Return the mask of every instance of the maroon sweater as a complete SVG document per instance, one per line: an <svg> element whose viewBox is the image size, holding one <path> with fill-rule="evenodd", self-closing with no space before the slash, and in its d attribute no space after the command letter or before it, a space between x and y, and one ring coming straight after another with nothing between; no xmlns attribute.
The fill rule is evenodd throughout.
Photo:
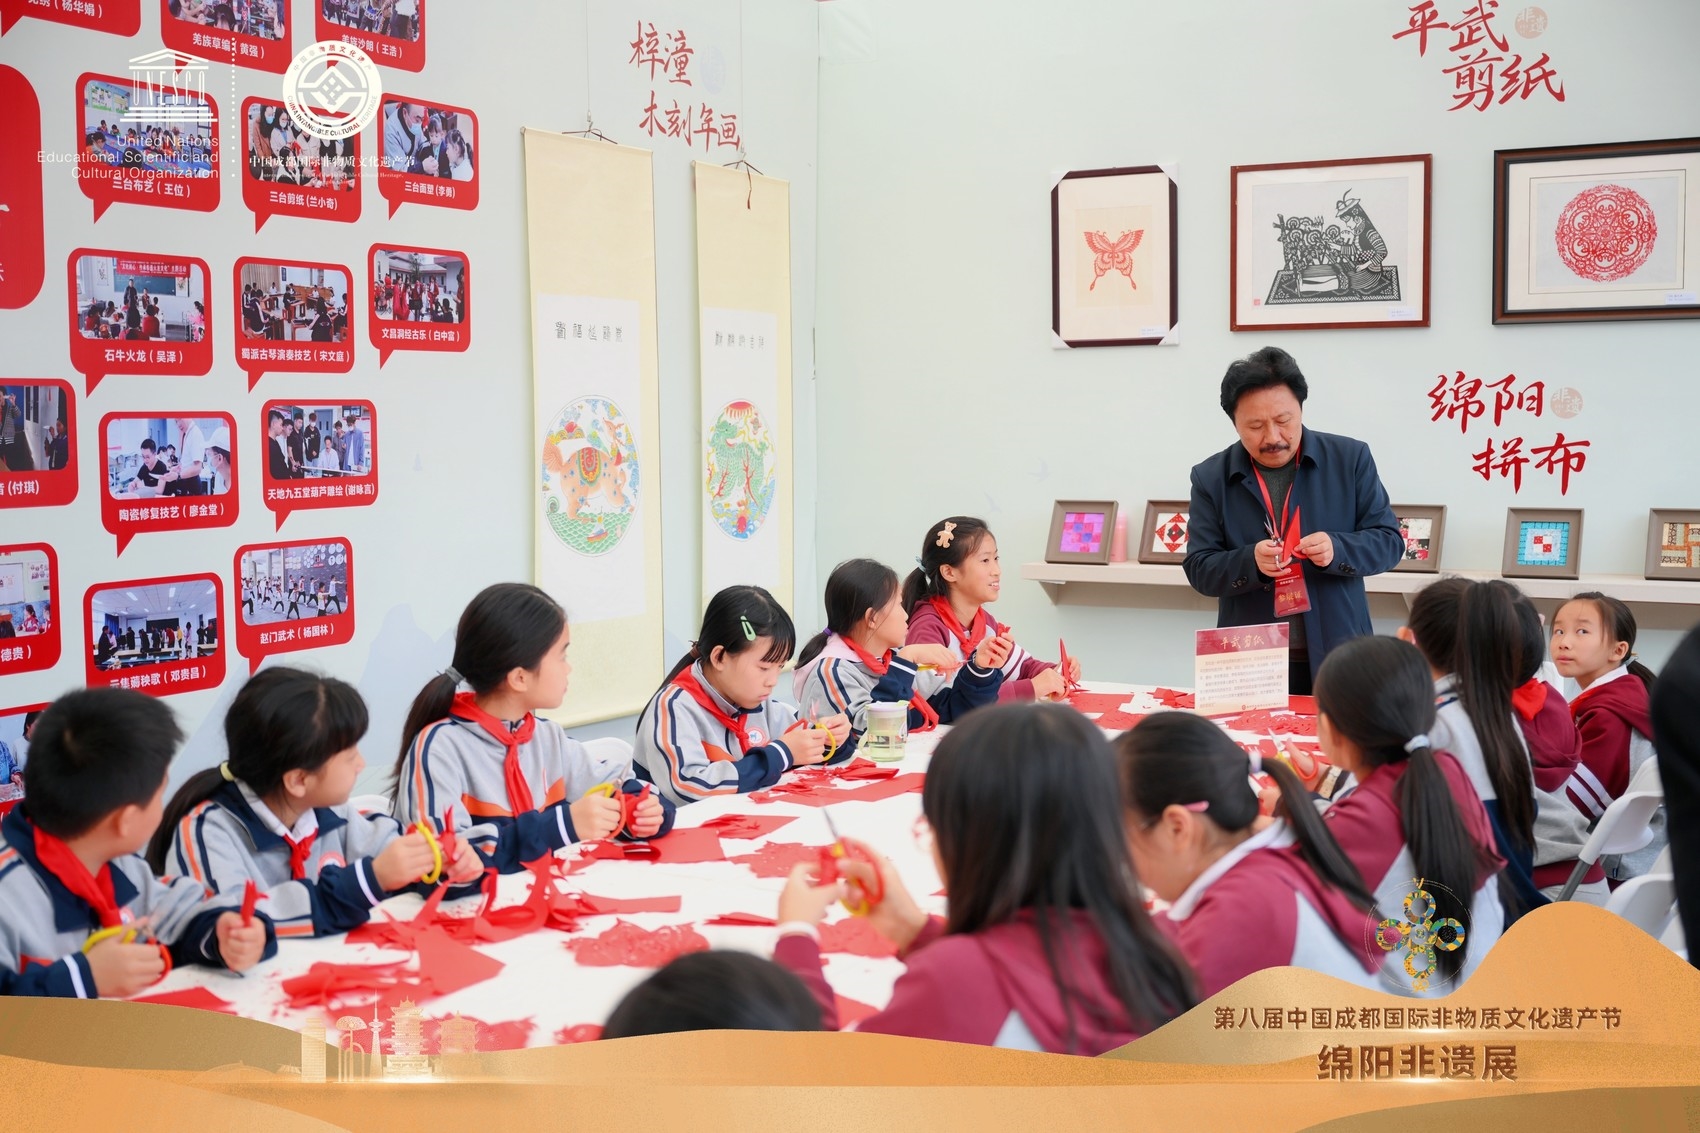
<svg viewBox="0 0 1700 1133"><path fill-rule="evenodd" d="M1036 696L1032 679L1039 672L1057 665L1039 660L1017 645L1003 667L1004 680L998 691L998 701L1034 700ZM945 645L964 661L972 659L963 652L961 643L927 600L921 600L910 615L906 644L928 643Z"/></svg>

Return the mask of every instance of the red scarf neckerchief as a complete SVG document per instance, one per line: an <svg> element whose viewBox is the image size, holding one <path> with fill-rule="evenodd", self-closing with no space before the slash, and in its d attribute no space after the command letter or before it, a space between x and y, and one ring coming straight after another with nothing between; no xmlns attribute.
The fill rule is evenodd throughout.
<svg viewBox="0 0 1700 1133"><path fill-rule="evenodd" d="M289 848L291 877L296 880L306 879L306 863L317 835L316 829L298 841L287 833L281 836Z"/></svg>
<svg viewBox="0 0 1700 1133"><path fill-rule="evenodd" d="M746 755L751 745L747 727L740 715L734 716L724 711L697 679L692 668L686 667L669 683L682 689L730 733L737 737L739 744L739 757Z"/></svg>
<svg viewBox="0 0 1700 1133"><path fill-rule="evenodd" d="M1514 709L1525 720L1532 720L1544 705L1548 694L1548 685L1537 676L1513 691L1511 699Z"/></svg>
<svg viewBox="0 0 1700 1133"><path fill-rule="evenodd" d="M894 651L888 650L883 658L877 659L871 654L864 650L853 640L847 636L834 634L854 653L858 661L877 676L884 676L889 670ZM912 732L926 732L936 727L939 721L938 713L924 697L917 691L912 694L909 705L923 716L923 724L919 727L908 729Z"/></svg>
<svg viewBox="0 0 1700 1133"><path fill-rule="evenodd" d="M35 850L40 866L54 876L72 894L85 902L97 915L103 928L113 927L124 923L116 902L110 864L104 865L93 875L63 840L34 827Z"/></svg>
<svg viewBox="0 0 1700 1133"><path fill-rule="evenodd" d="M940 596L933 596L927 600L960 645L965 660L971 660L978 646L990 633L1001 632L1004 628L981 607L975 614L968 629L964 629L947 599Z"/></svg>
<svg viewBox="0 0 1700 1133"><path fill-rule="evenodd" d="M454 699L452 709L454 713L478 725L505 748L503 767L505 783L510 809L515 816L537 810L532 792L519 765L518 748L532 739L536 726L536 717L528 712L511 733L505 723L479 707L472 693L458 693Z"/></svg>

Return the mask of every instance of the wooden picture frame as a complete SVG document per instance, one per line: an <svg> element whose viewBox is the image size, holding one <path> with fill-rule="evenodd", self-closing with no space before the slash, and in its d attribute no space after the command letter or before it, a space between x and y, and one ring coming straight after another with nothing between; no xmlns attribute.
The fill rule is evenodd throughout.
<svg viewBox="0 0 1700 1133"><path fill-rule="evenodd" d="M1231 171L1229 330L1234 331L1422 327L1430 324L1430 221L1432 209L1432 154L1234 166Z"/></svg>
<svg viewBox="0 0 1700 1133"><path fill-rule="evenodd" d="M1700 137L1503 150L1494 153L1493 320L1495 324L1700 318Z"/></svg>
<svg viewBox="0 0 1700 1133"><path fill-rule="evenodd" d="M1118 508L1117 501L1073 500L1057 500L1054 505L1045 557L1047 563L1082 563L1103 564L1109 562Z"/></svg>
<svg viewBox="0 0 1700 1133"><path fill-rule="evenodd" d="M1505 578L1552 578L1572 580L1579 578L1584 514L1582 509L1546 509L1513 507L1508 509L1501 573Z"/></svg>
<svg viewBox="0 0 1700 1133"><path fill-rule="evenodd" d="M1147 502L1144 517L1138 535L1137 562L1147 564L1181 564L1186 556L1186 536L1189 532L1190 518L1190 499L1177 500L1153 500ZM1182 523L1182 537L1178 541L1173 538L1159 539L1158 524L1165 524L1178 517Z"/></svg>
<svg viewBox="0 0 1700 1133"><path fill-rule="evenodd" d="M1059 178L1051 190L1052 345L1064 348L1114 346L1178 345L1178 189L1171 172L1157 165L1070 171Z"/></svg>
<svg viewBox="0 0 1700 1133"><path fill-rule="evenodd" d="M1435 573L1440 572L1444 541L1446 509L1443 505L1396 505L1391 506L1406 542L1406 554L1393 569L1398 572Z"/></svg>
<svg viewBox="0 0 1700 1133"><path fill-rule="evenodd" d="M1650 580L1700 580L1700 509L1650 509L1644 576Z"/></svg>

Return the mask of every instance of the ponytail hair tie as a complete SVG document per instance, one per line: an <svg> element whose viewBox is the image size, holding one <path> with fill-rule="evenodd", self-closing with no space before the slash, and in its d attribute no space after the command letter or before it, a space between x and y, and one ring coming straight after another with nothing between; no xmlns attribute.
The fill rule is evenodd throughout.
<svg viewBox="0 0 1700 1133"><path fill-rule="evenodd" d="M464 679L461 673L451 664L442 671L442 675L449 677L457 686L462 683Z"/></svg>
<svg viewBox="0 0 1700 1133"><path fill-rule="evenodd" d="M1408 753L1414 754L1417 750L1431 747L1430 737L1426 734L1420 733L1404 743L1404 750Z"/></svg>
<svg viewBox="0 0 1700 1133"><path fill-rule="evenodd" d="M232 774L228 761L222 761L219 765L219 771L222 778L228 782L236 782L236 777Z"/></svg>
<svg viewBox="0 0 1700 1133"><path fill-rule="evenodd" d="M926 573L926 568L922 558L917 555L914 559L916 566Z"/></svg>

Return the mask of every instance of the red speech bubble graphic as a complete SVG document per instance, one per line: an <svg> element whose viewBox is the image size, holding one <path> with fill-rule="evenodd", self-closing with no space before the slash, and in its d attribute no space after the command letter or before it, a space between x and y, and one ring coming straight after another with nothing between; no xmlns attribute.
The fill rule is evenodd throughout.
<svg viewBox="0 0 1700 1133"><path fill-rule="evenodd" d="M215 688L224 681L226 670L221 580L213 574L156 577L96 584L85 591L84 610L88 639L85 643L86 683L91 687L125 687L158 696Z"/></svg>
<svg viewBox="0 0 1700 1133"><path fill-rule="evenodd" d="M67 262L70 353L73 368L84 375L88 394L110 373L202 376L211 370L213 329L208 266L199 258L85 248L73 250Z"/></svg>
<svg viewBox="0 0 1700 1133"><path fill-rule="evenodd" d="M323 141L299 129L281 102L248 97L243 103L240 124L244 139L246 170L242 179L244 205L255 214L255 232L259 231L271 216L291 216L317 220L353 223L361 214L360 169L361 142L359 133L342 140Z"/></svg>
<svg viewBox="0 0 1700 1133"><path fill-rule="evenodd" d="M96 222L114 202L206 212L215 210L220 200L216 100L203 93L206 64L161 51L157 67L146 71L171 81L164 84L85 72L77 81L75 109L78 147L77 181L81 192L93 202Z"/></svg>
<svg viewBox="0 0 1700 1133"><path fill-rule="evenodd" d="M171 0L161 0L160 33L166 47L237 66L280 74L285 72L294 53L288 15L289 0L250 0L246 4L208 3L200 5L179 4L179 14L173 15ZM219 26L227 16L235 27ZM242 10L245 18L236 18L232 8Z"/></svg>
<svg viewBox="0 0 1700 1133"><path fill-rule="evenodd" d="M78 446L74 394L69 382L52 379L14 379L0 377L0 438L7 431L3 422L10 418L11 443L0 441L0 509L56 506L73 501L78 491Z"/></svg>
<svg viewBox="0 0 1700 1133"><path fill-rule="evenodd" d="M258 670L266 655L347 644L352 640L355 626L352 549L345 538L248 545L238 548L233 565L236 589L236 641L238 650L249 659L251 673Z"/></svg>
<svg viewBox="0 0 1700 1133"><path fill-rule="evenodd" d="M39 101L29 81L14 68L0 65L0 105L5 107L4 144L0 146L0 203L6 210L0 217L0 308L15 309L34 301L43 283L45 268L40 113Z"/></svg>
<svg viewBox="0 0 1700 1133"><path fill-rule="evenodd" d="M479 196L477 119L471 110L439 103L430 103L397 95L384 97L380 119L378 183L379 193L389 202L389 213L392 217L403 203L469 210L477 207ZM412 145L403 153L396 139L406 138Z"/></svg>
<svg viewBox="0 0 1700 1133"><path fill-rule="evenodd" d="M316 37L320 40L338 40L359 47L379 65L415 72L422 71L426 56L425 21L426 0L414 0L414 13L410 16L404 11L406 4L398 1L391 15L372 17L364 5L319 4L316 17ZM333 9L333 14L327 18L326 7Z"/></svg>
<svg viewBox="0 0 1700 1133"><path fill-rule="evenodd" d="M0 756L10 756L9 761L0 757L0 764L11 763L10 771L0 767L0 818L8 813L23 798L22 767L27 761L28 740L25 735L32 714L38 714L49 706L46 702L0 709Z"/></svg>
<svg viewBox="0 0 1700 1133"><path fill-rule="evenodd" d="M43 542L0 547L0 676L51 668L60 660L61 637L57 558L52 548Z"/></svg>
<svg viewBox="0 0 1700 1133"><path fill-rule="evenodd" d="M107 482L101 494L102 526L117 537L117 553L121 555L136 535L148 532L224 527L234 525L239 511L238 454L235 419L226 413L200 412L167 418L137 413L109 413L102 418L99 431Z"/></svg>
<svg viewBox="0 0 1700 1133"><path fill-rule="evenodd" d="M395 350L465 352L470 342L469 264L464 253L450 250L374 244L367 255L371 281L367 293L370 343L380 351L380 368Z"/></svg>
<svg viewBox="0 0 1700 1133"><path fill-rule="evenodd" d="M277 529L293 510L369 506L378 496L375 408L372 402L339 400L334 404L273 400L263 405L261 435L265 437L266 457L263 467L264 506L276 513ZM298 413L302 423L298 433L294 424Z"/></svg>
<svg viewBox="0 0 1700 1133"><path fill-rule="evenodd" d="M135 35L139 29L141 20L141 0L98 0L81 4L67 3L62 0L0 0L0 36L10 31L19 20L26 17L127 37Z"/></svg>
<svg viewBox="0 0 1700 1133"><path fill-rule="evenodd" d="M349 299L353 273L346 265L246 257L236 260L232 289L236 322L232 337L238 366L247 373L250 391L265 372L349 373L353 366L354 346L353 307Z"/></svg>

